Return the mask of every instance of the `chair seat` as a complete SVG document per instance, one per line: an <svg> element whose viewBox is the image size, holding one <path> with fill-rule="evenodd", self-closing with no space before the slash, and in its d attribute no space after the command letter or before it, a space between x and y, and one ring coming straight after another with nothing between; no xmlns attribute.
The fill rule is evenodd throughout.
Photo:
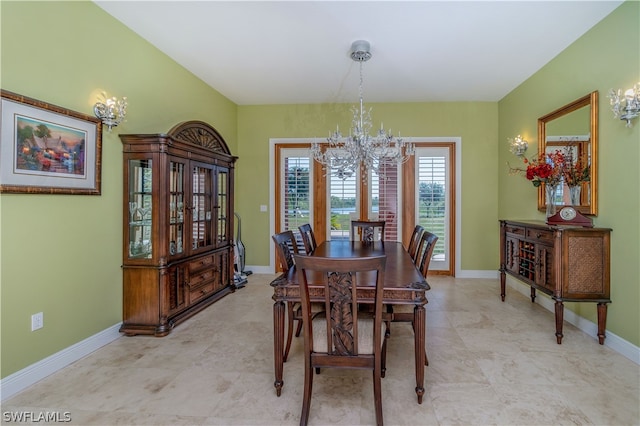
<svg viewBox="0 0 640 426"><path fill-rule="evenodd" d="M371 316L363 317L362 316L358 318L358 332L359 340L358 344L359 354L373 354L373 334L374 320ZM323 312L313 318L313 352L323 352L330 353L327 347L328 343L327 333L326 312ZM385 324L382 322L381 332L384 337ZM385 339L382 338L381 341L381 348Z"/></svg>

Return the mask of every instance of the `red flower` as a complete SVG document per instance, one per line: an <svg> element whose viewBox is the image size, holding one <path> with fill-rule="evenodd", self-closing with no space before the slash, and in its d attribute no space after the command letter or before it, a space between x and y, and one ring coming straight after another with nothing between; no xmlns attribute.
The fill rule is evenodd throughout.
<svg viewBox="0 0 640 426"><path fill-rule="evenodd" d="M529 160L524 157L523 162L527 165L526 170L518 169L511 169L512 172L525 172L525 177L532 182L535 187L539 187L542 183L554 185L560 182L563 176L564 165L565 159L563 153L558 150L554 151L555 152L540 155L536 158Z"/></svg>

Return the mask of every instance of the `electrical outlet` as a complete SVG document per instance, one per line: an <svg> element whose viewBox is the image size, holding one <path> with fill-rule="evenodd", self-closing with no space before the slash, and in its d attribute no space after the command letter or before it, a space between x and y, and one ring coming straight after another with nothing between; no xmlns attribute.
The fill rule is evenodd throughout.
<svg viewBox="0 0 640 426"><path fill-rule="evenodd" d="M39 329L43 327L43 314L44 313L41 312L34 314L31 317L31 331L34 331Z"/></svg>

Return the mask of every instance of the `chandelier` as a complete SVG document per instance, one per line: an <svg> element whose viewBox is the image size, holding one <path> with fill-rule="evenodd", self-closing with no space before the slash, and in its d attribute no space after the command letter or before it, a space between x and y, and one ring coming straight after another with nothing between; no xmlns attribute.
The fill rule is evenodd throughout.
<svg viewBox="0 0 640 426"><path fill-rule="evenodd" d="M351 109L353 115L349 137L343 137L338 127L327 139L328 145L324 151L318 142L312 143L311 150L313 158L321 164L327 172L342 179L346 179L354 175L359 169L366 177L371 170L379 175L383 175L384 166L394 162L400 164L405 162L416 152L413 144L405 142L402 138L393 136L391 131L385 131L382 124L375 136L369 135L372 128L371 115L371 108L365 110L363 99L363 63L371 58L370 43L361 39L352 43L351 50L351 59L359 63L360 78L359 91L359 107L354 105Z"/></svg>

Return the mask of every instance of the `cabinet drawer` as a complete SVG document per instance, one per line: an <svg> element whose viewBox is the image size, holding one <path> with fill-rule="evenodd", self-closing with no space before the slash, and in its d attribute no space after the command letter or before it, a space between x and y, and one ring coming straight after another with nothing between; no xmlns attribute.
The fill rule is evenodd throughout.
<svg viewBox="0 0 640 426"><path fill-rule="evenodd" d="M505 229L507 233L516 235L525 236L525 227L518 226L509 224L506 224Z"/></svg>
<svg viewBox="0 0 640 426"><path fill-rule="evenodd" d="M197 271L210 266L214 265L214 255L209 255L211 256L205 256L192 261L188 263L188 268L190 272Z"/></svg>
<svg viewBox="0 0 640 426"><path fill-rule="evenodd" d="M553 243L554 236L554 232L549 230L530 228L526 228L526 238L542 241L549 243Z"/></svg>
<svg viewBox="0 0 640 426"><path fill-rule="evenodd" d="M213 268L208 269L198 273L192 274L189 277L188 287L193 288L200 286L205 282L213 280L217 271Z"/></svg>
<svg viewBox="0 0 640 426"><path fill-rule="evenodd" d="M213 293L215 288L214 283L215 282L211 281L203 285L191 288L189 295L189 300L191 304L192 304L205 297Z"/></svg>

